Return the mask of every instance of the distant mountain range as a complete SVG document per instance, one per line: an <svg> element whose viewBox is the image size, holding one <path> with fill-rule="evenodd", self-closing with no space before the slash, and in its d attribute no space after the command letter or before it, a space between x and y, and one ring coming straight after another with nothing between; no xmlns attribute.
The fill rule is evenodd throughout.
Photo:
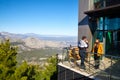
<svg viewBox="0 0 120 80"><path fill-rule="evenodd" d="M44 40L57 41L76 41L77 40L77 36L72 36L58 35L42 35L31 33L26 33L28 34L24 34L24 36L31 37L36 37Z"/></svg>
<svg viewBox="0 0 120 80"><path fill-rule="evenodd" d="M54 35L41 35L32 33L22 34L17 34L6 32L0 32L0 41L4 41L6 39L10 39L11 43L11 44L16 45L22 50L30 50L34 49L47 48L60 48L65 47L70 45L74 45L74 47L77 43L77 37L75 36L68 36Z"/></svg>

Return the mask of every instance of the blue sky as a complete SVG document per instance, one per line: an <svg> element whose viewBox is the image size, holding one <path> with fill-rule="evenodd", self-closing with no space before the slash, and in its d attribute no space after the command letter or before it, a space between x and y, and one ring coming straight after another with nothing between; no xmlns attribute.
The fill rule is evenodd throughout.
<svg viewBox="0 0 120 80"><path fill-rule="evenodd" d="M78 25L78 0L0 0L0 32L3 31L14 33L23 33L21 34L28 33L32 33L48 35L64 35L77 36L78 28L77 23Z"/></svg>

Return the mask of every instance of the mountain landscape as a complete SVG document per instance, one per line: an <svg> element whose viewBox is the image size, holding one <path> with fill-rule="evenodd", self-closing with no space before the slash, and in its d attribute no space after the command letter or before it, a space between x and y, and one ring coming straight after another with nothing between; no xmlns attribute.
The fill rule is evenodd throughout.
<svg viewBox="0 0 120 80"><path fill-rule="evenodd" d="M0 41L4 41L6 39L10 39L11 44L19 47L20 51L29 51L33 49L39 49L43 48L41 49L48 48L61 48L66 47L70 45L71 45L75 46L77 42L77 37L73 36L66 36L52 35L41 35L32 33L22 34L18 34L6 32L0 32Z"/></svg>
<svg viewBox="0 0 120 80"><path fill-rule="evenodd" d="M41 62L41 60L47 59L49 57L54 55L63 53L63 48L65 47L69 47L70 45L75 46L77 45L77 37L75 36L69 36L53 35L41 35L32 33L22 34L18 34L6 32L0 32L0 42L2 42L6 40L7 38L8 40L9 38L11 45L16 46L18 47L18 51L17 58L18 63L22 63L23 60L27 61L29 63L35 64L37 61L37 64L41 64L42 63L38 63Z"/></svg>

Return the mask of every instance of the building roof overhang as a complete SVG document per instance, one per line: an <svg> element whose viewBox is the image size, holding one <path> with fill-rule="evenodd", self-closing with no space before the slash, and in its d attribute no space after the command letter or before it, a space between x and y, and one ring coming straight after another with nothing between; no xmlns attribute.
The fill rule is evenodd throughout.
<svg viewBox="0 0 120 80"><path fill-rule="evenodd" d="M115 5L103 8L92 10L83 12L86 14L91 17L104 17L113 16L117 16L118 17L119 16L120 18L120 4L116 5Z"/></svg>

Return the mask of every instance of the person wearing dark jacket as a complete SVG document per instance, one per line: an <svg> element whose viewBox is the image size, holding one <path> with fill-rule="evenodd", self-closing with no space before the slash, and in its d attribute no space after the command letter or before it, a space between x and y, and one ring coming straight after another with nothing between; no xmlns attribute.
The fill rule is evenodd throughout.
<svg viewBox="0 0 120 80"><path fill-rule="evenodd" d="M86 50L88 47L88 41L85 35L84 37L83 35L82 40L81 39L78 43L79 53L81 61L80 66L81 69L85 69L85 64L84 63L86 54Z"/></svg>

